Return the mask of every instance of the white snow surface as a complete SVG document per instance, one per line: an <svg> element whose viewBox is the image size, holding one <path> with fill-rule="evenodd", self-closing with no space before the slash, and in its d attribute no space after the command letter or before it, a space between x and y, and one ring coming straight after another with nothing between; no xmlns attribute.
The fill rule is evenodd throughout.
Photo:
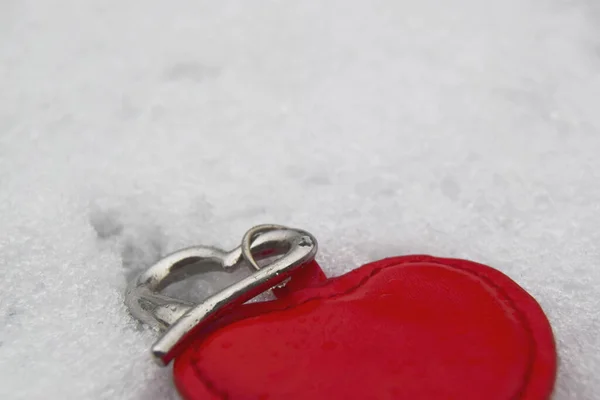
<svg viewBox="0 0 600 400"><path fill-rule="evenodd" d="M320 241L319 262L332 277L384 256L419 253L466 258L492 265L512 277L537 298L554 326L560 360L555 399L594 399L600 392L600 5L596 0L316 0L298 1L266 0L103 0L3 0L0 11L0 399L177 399L169 368L161 369L151 361L148 351L157 334L136 324L122 303L126 282L165 253L197 243L234 248L247 228L267 221L311 230ZM207 278L195 293L207 293L235 279L220 275Z"/></svg>

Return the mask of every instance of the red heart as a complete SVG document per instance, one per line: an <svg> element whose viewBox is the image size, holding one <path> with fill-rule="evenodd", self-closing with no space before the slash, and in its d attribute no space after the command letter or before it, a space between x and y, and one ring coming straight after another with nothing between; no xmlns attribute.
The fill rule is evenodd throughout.
<svg viewBox="0 0 600 400"><path fill-rule="evenodd" d="M194 340L176 360L174 370L176 386L186 400L223 399L462 399L545 399L550 396L555 378L556 357L551 327L537 302L512 280L498 271L486 266L468 261L420 256L407 256L387 259L368 264L345 275L305 288L297 287L320 279L320 270L314 263L312 275L296 281L282 292L278 300L244 305L207 330L197 333Z"/></svg>

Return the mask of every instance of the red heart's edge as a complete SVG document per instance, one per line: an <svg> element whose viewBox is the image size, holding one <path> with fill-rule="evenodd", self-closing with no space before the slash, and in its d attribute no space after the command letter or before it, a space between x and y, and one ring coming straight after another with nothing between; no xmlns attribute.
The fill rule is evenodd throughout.
<svg viewBox="0 0 600 400"><path fill-rule="evenodd" d="M363 287L383 271L390 271L409 266L432 265L442 266L471 276L494 290L494 296L502 297L501 302L509 314L517 320L526 337L528 359L525 372L516 392L510 399L527 400L548 399L552 393L556 372L556 356L555 343L550 325L543 311L535 299L506 275L488 266L465 260L439 258L421 255L412 255L385 259L365 265L339 277L327 279L315 261L301 269L284 288L275 290L276 300L257 303L251 303L238 307L203 330L195 332L185 345L185 350L175 359L174 372L175 384L182 397L188 400L231 400L256 398L276 399L281 397L270 395L269 385L274 385L277 381L265 378L265 388L260 396L247 393L241 395L237 392L227 390L227 385L208 377L205 370L199 367L202 362L202 347L212 336L229 332L231 327L247 322L251 324L254 319L301 307L311 302L339 298L350 294ZM325 393L310 398L334 399L338 397ZM408 398L400 392L390 396L372 398ZM284 398L289 399L304 398L299 394L295 396L292 392ZM457 385L477 385L477 382L458 382ZM439 394L438 398L455 398L450 395ZM276 351L279 343L271 343ZM351 386L357 382L346 382ZM475 397L461 397L471 399Z"/></svg>

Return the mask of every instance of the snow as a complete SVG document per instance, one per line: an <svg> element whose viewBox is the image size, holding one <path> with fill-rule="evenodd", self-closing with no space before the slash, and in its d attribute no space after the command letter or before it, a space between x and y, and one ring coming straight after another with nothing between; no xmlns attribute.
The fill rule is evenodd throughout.
<svg viewBox="0 0 600 400"><path fill-rule="evenodd" d="M278 223L310 230L320 241L319 261L330 275L338 275L368 261L392 255L419 253L468 258L494 266L515 279L539 300L555 329L560 361L555 399L592 399L600 390L600 294L600 157L600 6L592 0L428 0L210 1L172 0L47 1L7 0L0 3L0 374L0 399L177 399L168 370L153 364L147 351L157 335L133 322L122 302L127 280L165 253L197 243L230 248L238 244L246 229L258 223ZM219 275L205 281L198 292L212 291L236 278Z"/></svg>

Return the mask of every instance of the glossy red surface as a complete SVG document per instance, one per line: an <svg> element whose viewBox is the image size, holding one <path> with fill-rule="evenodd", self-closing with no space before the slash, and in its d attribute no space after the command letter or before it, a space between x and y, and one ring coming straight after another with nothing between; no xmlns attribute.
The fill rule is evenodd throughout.
<svg viewBox="0 0 600 400"><path fill-rule="evenodd" d="M311 264L284 289L279 291L277 300L244 305L207 330L197 333L194 340L176 360L174 370L176 386L183 397L188 400L241 399L519 399L533 400L548 398L552 390L556 367L555 345L549 323L536 301L507 276L489 267L468 261L420 256L406 256L387 259L368 264L342 276L326 280L316 262Z"/></svg>

